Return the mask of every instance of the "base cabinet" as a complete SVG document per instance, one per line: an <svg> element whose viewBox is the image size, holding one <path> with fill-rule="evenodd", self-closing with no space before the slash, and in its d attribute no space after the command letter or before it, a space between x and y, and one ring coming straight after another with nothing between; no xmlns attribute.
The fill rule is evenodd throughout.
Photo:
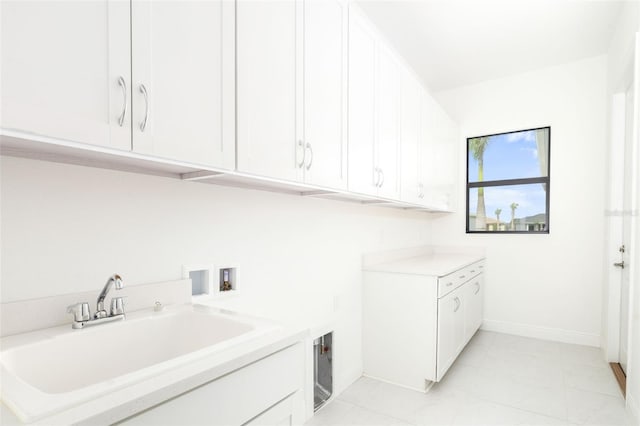
<svg viewBox="0 0 640 426"><path fill-rule="evenodd" d="M425 392L429 383L441 380L465 346L481 325L483 309L483 276L484 260L460 268L447 275L442 276L400 272L367 270L363 271L363 347L365 375Z"/></svg>
<svg viewBox="0 0 640 426"><path fill-rule="evenodd" d="M288 425L303 422L304 410L303 383L304 379L304 352L302 344L298 343L222 377L124 420L117 424L126 425L249 425L267 424Z"/></svg>

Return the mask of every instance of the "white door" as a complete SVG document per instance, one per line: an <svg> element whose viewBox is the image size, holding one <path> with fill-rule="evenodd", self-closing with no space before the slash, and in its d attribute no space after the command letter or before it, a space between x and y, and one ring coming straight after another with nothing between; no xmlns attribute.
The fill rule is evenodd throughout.
<svg viewBox="0 0 640 426"><path fill-rule="evenodd" d="M630 254L631 227L632 193L634 186L632 181L633 169L633 154L634 150L633 131L633 118L634 110L633 85L626 91L625 108L625 129L624 162L623 201L623 211L621 253L621 260L624 266L621 271L620 328L620 336L619 363L626 374L627 368L629 334L628 336L630 296L630 270L629 266Z"/></svg>
<svg viewBox="0 0 640 426"><path fill-rule="evenodd" d="M420 203L422 192L422 187L419 182L418 171L419 158L418 155L418 150L420 119L420 108L421 96L423 92L422 87L412 74L407 70L403 70L401 84L400 128L401 154L401 164L400 168L401 176L400 180L401 196L402 201L414 203Z"/></svg>
<svg viewBox="0 0 640 426"><path fill-rule="evenodd" d="M347 6L344 1L334 0L305 0L304 5L304 115L305 173L305 182L336 189L346 189L346 118L347 38Z"/></svg>
<svg viewBox="0 0 640 426"><path fill-rule="evenodd" d="M135 151L181 161L218 167L233 168L235 152L233 117L233 103L225 105L224 101L234 94L233 70L234 44L234 8L232 3L222 0L191 0L187 1L171 0L164 1L132 0L133 146Z"/></svg>
<svg viewBox="0 0 640 426"><path fill-rule="evenodd" d="M258 175L295 181L300 179L300 166L304 150L297 147L298 142L303 143L302 134L297 134L297 91L300 67L297 41L302 40L297 35L297 14L302 6L293 0L278 0L266 1L238 0L237 5L237 163L239 171Z"/></svg>
<svg viewBox="0 0 640 426"><path fill-rule="evenodd" d="M128 104L130 97L130 8L128 2L103 0L83 1L19 1L1 1L1 32L2 46L1 59L1 127L5 130L21 131L53 138L127 150L131 149L130 118Z"/></svg>
<svg viewBox="0 0 640 426"><path fill-rule="evenodd" d="M399 199L398 165L399 161L399 138L400 134L399 123L400 99L400 65L392 53L383 45L379 43L378 56L378 70L376 107L377 117L376 121L377 129L376 163L380 172L380 179L378 195L385 198L394 199Z"/></svg>
<svg viewBox="0 0 640 426"><path fill-rule="evenodd" d="M376 62L376 39L374 33L364 20L352 8L349 17L349 37L348 118L348 185L351 192L376 195L378 178L374 164L375 134L375 104L376 80L375 76Z"/></svg>

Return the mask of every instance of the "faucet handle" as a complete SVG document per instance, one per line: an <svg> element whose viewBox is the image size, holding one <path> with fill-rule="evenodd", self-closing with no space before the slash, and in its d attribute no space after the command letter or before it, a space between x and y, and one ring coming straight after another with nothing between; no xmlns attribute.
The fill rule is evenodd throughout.
<svg viewBox="0 0 640 426"><path fill-rule="evenodd" d="M115 297L111 299L110 315L113 316L117 315L124 314L124 302L123 297Z"/></svg>
<svg viewBox="0 0 640 426"><path fill-rule="evenodd" d="M67 313L71 313L74 317L74 321L77 322L89 321L91 317L90 312L89 304L85 302L83 303L78 303L68 306Z"/></svg>

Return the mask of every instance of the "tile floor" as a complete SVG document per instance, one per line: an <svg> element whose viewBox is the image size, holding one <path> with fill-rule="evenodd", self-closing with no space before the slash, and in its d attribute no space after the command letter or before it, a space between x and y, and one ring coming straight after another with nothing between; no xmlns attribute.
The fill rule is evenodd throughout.
<svg viewBox="0 0 640 426"><path fill-rule="evenodd" d="M479 331L469 343L442 381L434 386L427 395L364 377L357 381L316 414L306 425L311 426L370 425L606 425L630 425L631 421L625 414L623 398L609 366L602 359L600 349L545 341L491 332Z"/></svg>

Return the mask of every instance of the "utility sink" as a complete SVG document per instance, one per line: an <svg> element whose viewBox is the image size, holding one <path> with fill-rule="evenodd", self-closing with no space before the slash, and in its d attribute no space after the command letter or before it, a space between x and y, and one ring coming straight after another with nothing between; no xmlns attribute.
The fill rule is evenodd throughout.
<svg viewBox="0 0 640 426"><path fill-rule="evenodd" d="M23 422L38 419L59 409L155 376L232 347L276 329L276 325L225 313L205 306L186 305L179 308L167 309L163 312L130 313L126 320L73 331L69 325L1 339L2 345L0 365L2 376L2 399Z"/></svg>

